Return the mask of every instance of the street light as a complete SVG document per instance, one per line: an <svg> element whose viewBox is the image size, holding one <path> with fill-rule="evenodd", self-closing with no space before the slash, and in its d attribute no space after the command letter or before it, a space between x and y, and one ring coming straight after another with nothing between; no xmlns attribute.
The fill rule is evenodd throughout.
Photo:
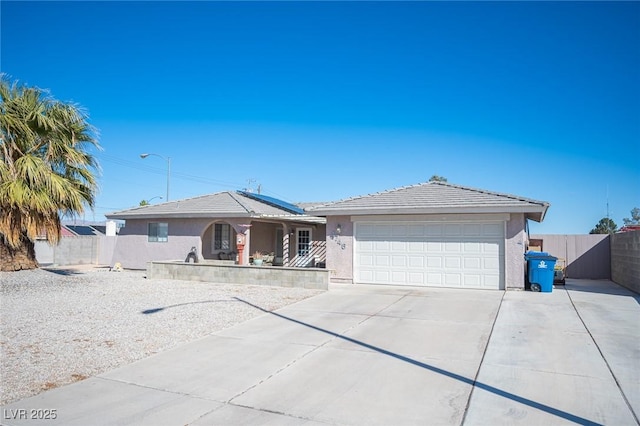
<svg viewBox="0 0 640 426"><path fill-rule="evenodd" d="M170 157L166 157L166 158L158 154L152 153L144 153L139 155L143 159L147 158L149 156L156 156L166 160L167 162L167 176L166 195L166 200L168 203L169 199L170 179L171 159Z"/></svg>
<svg viewBox="0 0 640 426"><path fill-rule="evenodd" d="M151 198L145 201L150 204L152 200L156 199L157 198L161 200L164 198L161 196L155 196Z"/></svg>

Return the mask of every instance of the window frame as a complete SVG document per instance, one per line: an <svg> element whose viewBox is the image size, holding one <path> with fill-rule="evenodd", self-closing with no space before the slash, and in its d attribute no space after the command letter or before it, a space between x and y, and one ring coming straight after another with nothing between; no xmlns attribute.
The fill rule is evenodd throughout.
<svg viewBox="0 0 640 426"><path fill-rule="evenodd" d="M296 228L296 255L300 257L306 257L311 255L312 243L313 239L312 238L312 228L308 227L303 228ZM304 232L308 232L308 242L301 241L302 239L301 234ZM302 244L306 244L306 248L302 248Z"/></svg>
<svg viewBox="0 0 640 426"><path fill-rule="evenodd" d="M148 222L147 231L148 242L168 242L169 231L168 226L168 222Z"/></svg>
<svg viewBox="0 0 640 426"><path fill-rule="evenodd" d="M217 253L217 252L233 250L232 245L232 228L230 224L222 222L218 222L213 225L212 239L211 246L212 253ZM227 240L224 239L225 235L224 229L227 230L226 234ZM220 226L220 235L217 230ZM217 243L219 243L219 247L215 247ZM225 249L225 242L227 243L227 247ZM220 236L219 240L216 239Z"/></svg>

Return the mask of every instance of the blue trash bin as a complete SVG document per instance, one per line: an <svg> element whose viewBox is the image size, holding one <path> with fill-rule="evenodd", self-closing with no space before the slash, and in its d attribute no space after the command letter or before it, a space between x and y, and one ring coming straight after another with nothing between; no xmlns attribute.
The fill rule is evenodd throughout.
<svg viewBox="0 0 640 426"><path fill-rule="evenodd" d="M528 279L530 283L532 291L552 292L555 272L554 271L555 265L557 258L548 254L547 252L538 252L530 251L524 254L527 261Z"/></svg>

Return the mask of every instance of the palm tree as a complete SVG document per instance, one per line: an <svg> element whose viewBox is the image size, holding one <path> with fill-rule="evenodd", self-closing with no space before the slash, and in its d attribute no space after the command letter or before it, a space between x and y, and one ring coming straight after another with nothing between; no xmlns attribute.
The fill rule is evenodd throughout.
<svg viewBox="0 0 640 426"><path fill-rule="evenodd" d="M88 150L100 148L97 142L95 129L88 124L86 114L75 105L54 100L46 91L10 82L5 74L0 76L0 271L11 271L37 268L38 264L35 258L34 239L43 232L50 244L56 244L60 239L61 217L84 213L85 207L93 207L97 186L96 175L100 167Z"/></svg>

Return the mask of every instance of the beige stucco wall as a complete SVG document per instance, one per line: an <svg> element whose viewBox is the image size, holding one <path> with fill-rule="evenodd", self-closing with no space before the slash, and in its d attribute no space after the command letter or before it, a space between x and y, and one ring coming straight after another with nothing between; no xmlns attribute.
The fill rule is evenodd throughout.
<svg viewBox="0 0 640 426"><path fill-rule="evenodd" d="M353 243L353 233L354 227L352 222L350 216L333 216L327 218L326 231L326 246L327 268L331 270L330 275L332 282L341 283L353 283L353 254L354 250ZM340 225L340 234L337 233L337 226Z"/></svg>
<svg viewBox="0 0 640 426"><path fill-rule="evenodd" d="M506 221L505 236L505 283L506 289L524 289L525 281L525 265L524 254L526 246L526 220L523 214L510 214L510 220Z"/></svg>
<svg viewBox="0 0 640 426"><path fill-rule="evenodd" d="M200 234L212 220L206 219L196 219L182 220L178 219L166 220L130 220L126 220L126 225L119 231L112 261L114 265L118 261L124 268L137 269L145 269L148 262L154 260L160 261L173 260L184 260L192 247L195 246L198 254L202 253ZM167 242L149 242L147 236L148 222L167 222L169 235Z"/></svg>
<svg viewBox="0 0 640 426"><path fill-rule="evenodd" d="M361 220L435 220L439 219L446 220L487 220L491 215L468 215L440 215L384 216L361 216L357 217L345 216L333 216L327 217L327 268L331 270L331 281L338 283L353 283L354 243L354 221ZM526 238L524 214L513 214L509 215L498 215L505 219L504 270L504 284L507 289L524 289L524 275L525 271L524 252ZM339 224L341 229L339 235L336 231Z"/></svg>
<svg viewBox="0 0 640 426"><path fill-rule="evenodd" d="M283 226L286 233L299 227L312 227L312 240L317 241L325 241L325 224L307 225L283 223L268 223L253 221L244 218L217 220L205 218L204 219L138 220L129 219L118 235L112 260L111 267L118 261L124 268L135 269L145 269L148 262L155 261L167 261L184 260L192 247L196 247L199 258L217 258L211 254L212 225L216 222L229 223L237 232L240 228L238 224L249 224L253 225L246 232L248 244L245 248L243 255L243 264L248 264L250 255L257 250L265 252L270 252L274 250L276 229ZM149 242L147 236L148 222L168 222L168 242ZM289 257L293 257L295 248L293 246ZM231 250L238 251L235 246L233 241ZM294 237L292 243L296 244Z"/></svg>

